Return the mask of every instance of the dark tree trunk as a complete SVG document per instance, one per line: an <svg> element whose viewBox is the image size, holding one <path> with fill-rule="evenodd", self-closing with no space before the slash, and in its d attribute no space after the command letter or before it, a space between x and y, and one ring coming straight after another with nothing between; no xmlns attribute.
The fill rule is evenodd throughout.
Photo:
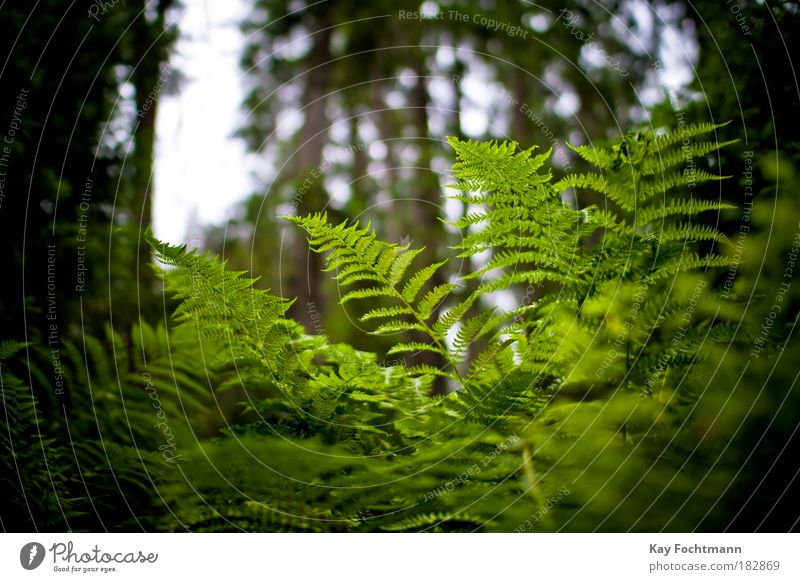
<svg viewBox="0 0 800 582"><path fill-rule="evenodd" d="M324 174L320 169L323 164L323 149L327 139L327 131L330 125L326 111L327 99L326 95L329 91L330 31L328 20L323 12L312 32L313 46L307 61L303 110L305 120L298 137L298 148L295 156L297 183L302 184L308 178L311 182L298 204L297 213L303 215L322 210L325 205ZM289 315L304 326L309 333L320 332L320 318L325 318L327 302L323 287L322 263L320 255L310 251L304 241L293 237L289 241L291 247L286 255L292 263L287 265L289 294L297 299Z"/></svg>
<svg viewBox="0 0 800 582"><path fill-rule="evenodd" d="M137 112L133 150L129 159L133 169L132 185L131 222L137 230L139 243L136 258L136 271L141 291L139 296L146 305L139 305L140 311L149 312L148 298L153 297L154 272L150 265L151 253L149 248L143 241L144 231L152 224L152 183L158 102L167 81L161 67L168 60L167 49L170 43L169 35L165 34L165 16L174 0L161 0L157 2L155 16L151 21L146 17L146 0L140 0L138 5L141 10L131 28L133 39L135 68L130 78L134 87Z"/></svg>
<svg viewBox="0 0 800 582"><path fill-rule="evenodd" d="M415 229L418 245L423 245L427 248L420 256L420 263L427 264L441 261L441 250L445 245L443 229L438 219L441 214L442 203L440 191L439 180L432 167L432 149L428 126L428 117L429 97L426 85L426 69L424 55L420 55L414 62L413 67L417 82L412 92L411 101L414 131L421 154L418 163L415 194L417 200L414 205ZM416 358L418 362L440 368L445 367L445 361L440 355L430 352L422 352ZM447 281L447 271L445 266L436 272L430 282L430 288L443 284ZM438 394L446 393L447 387L443 377L437 376L432 388L433 393ZM415 341L431 341L425 336L415 338ZM442 310L438 308L434 313L434 318Z"/></svg>

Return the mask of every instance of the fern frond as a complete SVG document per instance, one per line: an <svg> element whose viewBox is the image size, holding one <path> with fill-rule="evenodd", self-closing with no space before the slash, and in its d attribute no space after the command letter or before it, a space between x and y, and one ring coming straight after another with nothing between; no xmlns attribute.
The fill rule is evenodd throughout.
<svg viewBox="0 0 800 582"><path fill-rule="evenodd" d="M616 154L603 148L587 145L575 146L568 144L568 147L582 158L596 167L608 170L612 168L616 158Z"/></svg>
<svg viewBox="0 0 800 582"><path fill-rule="evenodd" d="M660 195L679 186L688 186L693 187L698 184L705 182L722 180L731 177L713 174L701 169L695 169L690 172L677 170L669 171L663 173L650 180L641 180L639 184L639 192L642 199L646 200Z"/></svg>
<svg viewBox="0 0 800 582"><path fill-rule="evenodd" d="M448 142L457 154L457 160L453 167L453 173L460 182L455 187L459 189L483 192L492 191L505 195L524 192L530 190L531 186L540 182L543 178L536 172L550 156L550 151L538 156L532 156L535 146L517 154L517 142L484 142L462 141L450 136ZM501 200L499 196L494 200Z"/></svg>
<svg viewBox="0 0 800 582"><path fill-rule="evenodd" d="M195 251L187 251L185 246L175 246L156 240L149 231L145 236L160 262L175 268L161 271L166 287L182 302L172 315L185 327L199 334L200 339L223 342L232 358L251 357L259 359L274 377L288 377L298 364L294 350L286 349L297 336L297 327L284 319L284 315L293 302L274 296L267 291L254 288L253 284L256 280L243 277L243 273L228 270L225 263L209 255L201 255Z"/></svg>
<svg viewBox="0 0 800 582"><path fill-rule="evenodd" d="M367 289L356 289L348 292L340 299L341 303L356 299L384 297L395 301L399 305L370 311L364 319L409 315L413 322L393 320L376 327L375 334L391 334L403 332L421 332L431 339L432 351L445 355L451 365L455 365L443 344L442 340L427 323L442 300L458 286L451 284L437 286L416 302L417 295L427 281L444 263L435 263L409 275L408 269L422 249L410 249L406 246L401 247L378 240L370 225L362 229L358 223L350 224L344 222L334 226L328 222L326 215L320 213L304 217L285 217L307 231L310 244L316 252L330 251L326 259L329 271L332 264L345 265L344 276L339 280L342 285L368 280L377 284Z"/></svg>
<svg viewBox="0 0 800 582"><path fill-rule="evenodd" d="M657 150L662 151L666 148L680 143L684 140L693 138L697 136L713 132L728 125L730 121L720 124L708 123L708 122L692 124L686 126L678 129L661 133L656 136L654 142Z"/></svg>
<svg viewBox="0 0 800 582"><path fill-rule="evenodd" d="M387 352L388 355L403 353L424 351L428 351L440 354L447 357L449 354L430 344L419 342L409 342L407 343L402 343L396 344L390 348Z"/></svg>
<svg viewBox="0 0 800 582"><path fill-rule="evenodd" d="M559 191L565 191L570 188L588 189L604 195L615 202L621 207L629 211L634 211L636 208L636 197L631 195L624 186L624 180L613 181L605 175L588 173L588 174L577 173L573 174L569 174L554 184L554 188Z"/></svg>
<svg viewBox="0 0 800 582"><path fill-rule="evenodd" d="M686 200L670 200L662 204L652 206L639 210L635 217L636 224L643 225L650 224L670 216L679 215L694 215L709 211L735 209L734 205L727 203L693 198Z"/></svg>
<svg viewBox="0 0 800 582"><path fill-rule="evenodd" d="M387 307L374 309L361 316L361 321L366 321L372 319L393 317L399 315L413 315L414 311L410 308L405 306L398 306L396 307Z"/></svg>
<svg viewBox="0 0 800 582"><path fill-rule="evenodd" d="M730 243L730 241L726 235L712 226L682 223L668 226L656 232L653 236L658 240L659 244L663 244L667 242L681 241L684 242L710 240L721 242Z"/></svg>
<svg viewBox="0 0 800 582"><path fill-rule="evenodd" d="M473 294L464 300L446 310L445 312L441 313L433 327L434 332L441 341L444 341L450 329L460 322L461 320L470 309L476 300L477 296Z"/></svg>
<svg viewBox="0 0 800 582"><path fill-rule="evenodd" d="M467 531L471 531L482 526L485 522L481 518L462 513L456 515L444 513L430 513L426 514L422 514L407 518L382 527L382 530L390 532L401 532L440 531L451 531L453 526L457 529L469 526Z"/></svg>
<svg viewBox="0 0 800 582"><path fill-rule="evenodd" d="M410 366L406 368L407 373L413 376L440 376L448 378L452 380L460 382L461 378L453 373L425 364L417 364L419 365Z"/></svg>
<svg viewBox="0 0 800 582"><path fill-rule="evenodd" d="M702 256L697 253L687 253L687 254L665 261L658 266L650 276L651 280L658 280L673 276L682 272L687 272L696 269L705 270L711 268L726 267L736 263L732 257L719 256L713 255Z"/></svg>
<svg viewBox="0 0 800 582"><path fill-rule="evenodd" d="M398 320L393 320L386 323L380 324L376 329L374 333L379 334L388 334L402 332L418 331L423 332L427 330L426 326L419 323L409 322Z"/></svg>
<svg viewBox="0 0 800 582"><path fill-rule="evenodd" d="M456 356L461 359L469 348L473 341L479 337L493 320L496 309L492 308L485 311L468 319L460 326L455 335L453 343Z"/></svg>
<svg viewBox="0 0 800 582"><path fill-rule="evenodd" d="M698 142L692 142L678 150L668 151L663 155L643 160L641 168L641 175L645 176L663 173L669 168L686 163L687 159L695 160L724 147L735 143L739 140L728 140L730 141L714 142L710 141Z"/></svg>
<svg viewBox="0 0 800 582"><path fill-rule="evenodd" d="M426 282L430 280L433 276L447 261L442 261L425 267L414 274L403 287L402 292L402 296L405 301L413 304L419 292L424 286Z"/></svg>
<svg viewBox="0 0 800 582"><path fill-rule="evenodd" d="M417 308L422 317L427 320L431 315L439 304L444 301L447 296L459 287L450 283L444 283L432 289L427 293L422 298L417 305Z"/></svg>

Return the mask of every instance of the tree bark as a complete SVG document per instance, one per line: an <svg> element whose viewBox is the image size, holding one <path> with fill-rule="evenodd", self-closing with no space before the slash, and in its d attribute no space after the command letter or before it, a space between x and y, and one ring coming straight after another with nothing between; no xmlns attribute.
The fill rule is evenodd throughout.
<svg viewBox="0 0 800 582"><path fill-rule="evenodd" d="M430 101L426 85L427 71L424 60L424 54L419 54L412 65L417 81L412 91L411 100L414 134L418 140L420 155L417 165L416 194L417 200L414 206L415 225L418 242L423 244L427 248L420 256L420 263L427 264L441 261L441 248L445 246L443 238L443 229L438 219L441 213L442 204L439 181L432 167L432 152L428 123L428 109ZM435 353L426 351L419 354L416 359L420 363L440 368L445 366L444 358ZM430 288L443 284L447 281L447 271L445 265L435 273L431 280ZM444 378L437 375L431 390L435 394L445 394L448 389ZM425 335L414 340L419 341L428 341ZM434 318L441 312L440 308L434 311Z"/></svg>
<svg viewBox="0 0 800 582"><path fill-rule="evenodd" d="M134 64L131 80L135 90L135 101L137 113L135 132L133 136L133 150L130 157L133 173L131 184L133 200L130 206L131 222L138 231L138 251L135 257L137 278L142 289L140 294L141 302L152 296L155 276L151 265L151 251L143 239L144 232L152 223L152 181L156 133L156 120L159 99L166 83L160 66L168 60L167 50L171 38L165 35L165 16L174 0L161 0L157 2L154 20L148 20L146 13L146 0L140 0L137 6L138 10L131 31L133 36ZM148 305L140 305L140 311L149 311Z"/></svg>
<svg viewBox="0 0 800 582"><path fill-rule="evenodd" d="M309 178L311 182L298 203L297 214L302 215L322 210L326 201L324 185L323 152L330 123L326 111L329 90L330 30L327 14L323 12L318 18L312 34L313 45L307 61L303 107L304 123L298 135L298 147L295 157L296 176L298 185L302 184ZM287 254L291 262L288 266L288 284L290 296L297 299L290 312L290 316L304 325L309 333L321 332L320 317L324 318L328 301L322 287L323 281L322 262L319 254L310 251L304 240L291 237L289 243L291 247Z"/></svg>

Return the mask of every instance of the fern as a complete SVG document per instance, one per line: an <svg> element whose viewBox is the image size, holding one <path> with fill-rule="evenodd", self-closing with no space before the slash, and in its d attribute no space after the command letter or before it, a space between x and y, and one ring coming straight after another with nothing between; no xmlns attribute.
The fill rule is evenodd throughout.
<svg viewBox="0 0 800 582"><path fill-rule="evenodd" d="M732 208L703 189L722 178L703 169L705 157L729 144L706 137L721 126L702 124L671 131L632 133L606 148L579 146L572 149L596 169L553 180L547 164L550 155L508 143L449 140L456 154L451 197L468 206L465 216L449 224L462 232L453 254L472 266L468 272L447 277L448 261L419 265L421 250L380 241L369 224L330 222L325 214L288 218L307 233L312 250L325 254L326 268L344 289L341 302L365 301L363 318L380 335L396 335L388 355L430 352L443 358L447 366L378 366L377 357L309 335L283 319L287 302L248 288L253 281L226 271L224 263L168 246L156 247L174 270L165 272L168 285L183 300L178 319L224 344L219 360L238 374L217 386L247 393L246 418L224 432L227 436L195 450L187 470L203 501L190 497L176 503L174 529L233 531L257 529L304 531L491 531L577 529L662 529L659 517L696 494L703 511L724 485L706 482L692 434L706 422L694 411L714 409L707 395L721 347L735 344L737 328L718 308L730 306L713 285L713 271L733 264L725 251L731 242L714 225L713 214ZM455 390L442 398L427 395L435 375L450 379ZM516 306L500 309L497 293L521 297ZM682 515L671 527L694 527L697 515ZM238 442L245 443L251 463L234 457ZM264 354L260 338L265 336L274 348ZM193 271L206 281L193 289ZM710 463L716 448L702 445ZM681 477L693 465L697 479Z"/></svg>
<svg viewBox="0 0 800 582"><path fill-rule="evenodd" d="M426 351L442 358L446 366L381 364L378 356L311 334L285 316L292 302L253 287L254 280L231 270L218 258L160 242L148 234L167 290L179 301L171 326L136 325L127 338L109 329L104 338L64 339L62 358L69 408L93 412L74 425L49 392L48 349L0 343L2 488L10 498L18 482L42 499L26 519L20 502L2 511L23 524L49 512L69 527L92 529L92 508L80 499L82 485L117 528L180 531L481 531L693 528L726 483L727 472L706 480L708 469L721 458L721 437L696 442L712 411L725 408L727 387L714 385L721 354L742 338L732 302L714 287L713 271L730 265L729 240L708 218L732 206L702 191L720 177L701 170L702 159L728 144L705 137L720 126L696 125L669 132L630 134L607 148L576 147L573 151L596 168L554 181L548 167L549 154L507 143L449 140L456 156L451 196L469 207L464 217L451 223L462 235L452 253L471 267L457 276L448 272L448 261L420 265L422 249L380 241L369 224L331 223L325 214L288 218L303 229L344 291L341 302L365 301L362 318L379 335L395 335L386 353L401 356ZM149 383L157 385L160 406L173 425L182 460L177 466L161 458ZM451 380L452 392L441 397L428 395L437 375ZM662 518L692 497L694 509L667 525ZM516 305L501 309L499 295L516 298ZM697 163L687 174L688 155Z"/></svg>
<svg viewBox="0 0 800 582"><path fill-rule="evenodd" d="M393 307L371 310L361 320L389 319L376 328L375 334L391 334L402 332L421 332L429 338L430 345L422 347L420 343L415 344L422 349L438 353L446 357L450 369L439 372L455 380L460 379L457 363L445 347L447 333L457 320L446 313L433 320L434 311L458 286L448 283L435 287L418 299L418 295L423 286L444 263L438 263L409 274L408 271L415 258L423 249L411 249L407 246L399 246L378 240L370 226L362 227L357 223L332 225L324 213L305 217L286 217L306 231L310 237L309 243L316 252L329 252L326 258L327 271L336 271L335 279L343 286L365 281L372 283L373 287L349 291L341 299L341 303L356 299L386 297L398 305ZM406 352L411 344L403 343L394 349Z"/></svg>
<svg viewBox="0 0 800 582"><path fill-rule="evenodd" d="M165 265L176 268L162 272L166 286L182 302L173 315L178 321L194 327L205 340L225 340L233 357L259 357L272 374L276 374L292 361L287 349L293 334L296 335L297 325L282 318L292 302L277 297L266 291L255 289L252 285L256 280L242 277L242 273L227 271L224 264L185 248L171 245L155 240L149 232L146 239L154 248L156 258ZM242 341L241 338L251 338L255 341Z"/></svg>
<svg viewBox="0 0 800 582"><path fill-rule="evenodd" d="M3 523L37 524L47 528L194 531L506 531L693 529L723 523L726 513L715 506L739 469L727 446L749 408L729 405L731 387L717 377L729 351L740 357L753 335L734 318L740 308L714 286L716 272L732 264L729 239L716 226L715 214L733 207L706 189L722 178L706 170L705 158L727 144L708 136L720 126L705 124L664 132L631 133L607 147L575 146L576 154L595 168L553 181L546 154L507 143L449 140L456 154L451 197L467 206L464 216L450 224L462 233L452 251L469 269L456 276L447 261L421 265L421 250L380 241L368 224L330 222L324 214L293 218L343 289L342 302L365 301L362 318L379 335L395 335L386 353L399 356L427 352L442 358L446 366L382 364L378 356L310 334L285 316L291 302L253 287L254 280L232 271L220 259L159 242L149 234L166 288L180 302L169 325L136 325L125 337L109 329L105 336L63 338L62 359L67 396L63 403L53 396L47 346L0 344L0 446L3 450ZM172 424L182 460L175 466L161 457L149 382L157 386L160 406ZM428 394L437 375L450 380L451 394L433 397ZM24 487L30 506L20 502L19 487Z"/></svg>

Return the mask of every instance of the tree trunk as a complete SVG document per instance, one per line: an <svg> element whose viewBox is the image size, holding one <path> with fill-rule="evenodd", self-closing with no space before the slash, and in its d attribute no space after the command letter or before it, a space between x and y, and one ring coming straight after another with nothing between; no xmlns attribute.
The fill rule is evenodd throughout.
<svg viewBox="0 0 800 582"><path fill-rule="evenodd" d="M165 15L174 0L161 0L157 3L155 18L151 21L146 18L146 0L140 0L137 6L141 10L131 28L133 36L134 59L138 59L131 75L131 81L135 89L135 98L137 114L135 132L133 138L134 147L129 159L134 172L131 185L133 199L130 205L131 221L138 232L138 251L135 258L137 278L142 291L139 295L141 301L146 302L153 294L154 272L150 265L151 261L151 251L143 241L144 231L152 224L152 180L156 132L156 118L159 99L167 79L162 75L161 65L167 61L167 48L171 40L165 33ZM139 312L149 312L149 305L139 305Z"/></svg>
<svg viewBox="0 0 800 582"><path fill-rule="evenodd" d="M325 176L321 169L323 162L323 149L327 140L327 131L330 124L326 112L327 99L325 95L329 92L330 30L327 16L324 12L319 18L311 36L314 43L307 61L303 107L304 123L298 135L298 148L295 156L297 184L302 184L309 178L310 184L298 202L297 213L303 215L322 210L326 201L324 185ZM326 316L327 298L322 287L323 278L321 257L317 253L311 252L303 240L298 240L294 235L289 242L291 246L287 254L291 262L287 269L290 297L298 298L288 315L304 325L309 333L321 332L321 318Z"/></svg>
<svg viewBox="0 0 800 582"><path fill-rule="evenodd" d="M438 219L441 213L442 202L441 198L439 180L432 167L432 151L428 125L428 115L429 97L426 86L426 71L424 55L420 54L412 65L417 81L412 91L411 100L414 134L418 140L420 157L417 163L416 194L417 200L414 206L415 228L418 243L424 245L426 249L420 256L420 263L427 264L441 261L441 250L445 245L443 229ZM423 352L416 357L418 362L440 368L445 367L445 360L439 355L432 352ZM448 280L446 266L438 270L432 278L430 284L431 288L443 284ZM433 394L442 394L447 392L447 386L444 377L437 376L432 387ZM413 339L417 341L431 341L424 336ZM442 311L437 308L434 312L434 318Z"/></svg>

